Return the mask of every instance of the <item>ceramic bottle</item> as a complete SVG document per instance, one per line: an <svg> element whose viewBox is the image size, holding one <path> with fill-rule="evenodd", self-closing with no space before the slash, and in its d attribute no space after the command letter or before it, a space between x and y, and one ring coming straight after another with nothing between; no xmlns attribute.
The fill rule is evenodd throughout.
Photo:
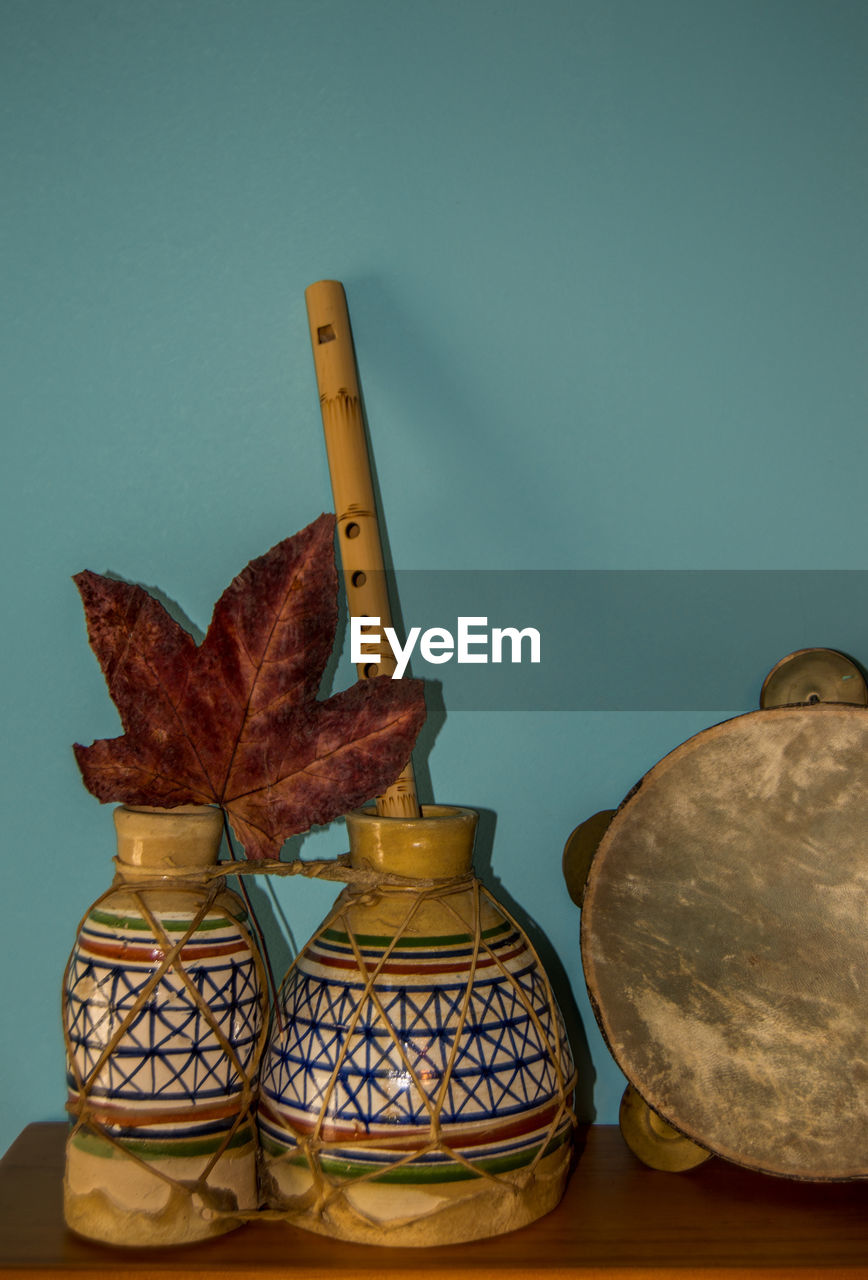
<svg viewBox="0 0 868 1280"><path fill-rule="evenodd" d="M261 962L247 928L243 903L218 880L208 884L205 871L216 862L222 831L222 812L212 807L184 806L173 810L121 807L114 811L118 850L115 882L83 919L65 976L63 1000L71 1120L64 1185L65 1221L78 1233L100 1241L129 1245L179 1244L217 1234L240 1224L231 1213L257 1208L256 1135L252 1112L257 1070L266 1032Z"/></svg>
<svg viewBox="0 0 868 1280"><path fill-rule="evenodd" d="M427 805L420 819L388 818L363 810L347 816L352 867L374 872L374 884L346 887L326 921L298 957L283 986L263 1069L259 1113L266 1195L297 1226L343 1239L390 1245L423 1245L462 1241L512 1230L551 1210L561 1197L569 1166L574 1070L562 1020L545 975L526 936L471 875L476 813L466 809ZM411 883L389 884L388 874L414 878Z"/></svg>

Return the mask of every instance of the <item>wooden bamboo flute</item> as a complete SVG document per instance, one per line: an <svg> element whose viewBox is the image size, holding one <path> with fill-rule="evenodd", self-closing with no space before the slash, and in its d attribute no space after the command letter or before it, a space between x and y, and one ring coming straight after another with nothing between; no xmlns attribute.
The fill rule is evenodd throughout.
<svg viewBox="0 0 868 1280"><path fill-rule="evenodd" d="M382 640L379 662L363 662L356 667L360 678L392 674L397 663L385 639L384 629L392 624L376 505L362 411L355 356L344 289L338 281L322 280L307 287L305 294L333 496L348 609L351 617L379 617ZM396 782L376 801L379 816L421 817L411 759Z"/></svg>

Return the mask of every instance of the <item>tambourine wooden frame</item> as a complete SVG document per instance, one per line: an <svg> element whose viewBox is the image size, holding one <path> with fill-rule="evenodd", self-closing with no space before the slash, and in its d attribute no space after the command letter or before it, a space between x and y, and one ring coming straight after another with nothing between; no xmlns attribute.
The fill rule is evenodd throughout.
<svg viewBox="0 0 868 1280"><path fill-rule="evenodd" d="M566 843L564 869L571 895L583 906L582 937L583 964L590 997L599 1025L613 1055L629 1081L621 1109L620 1121L623 1136L636 1155L651 1167L672 1171L690 1169L714 1154L760 1172L817 1181L868 1177L868 1157L818 1151L817 1144L834 1145L836 1117L840 1112L840 1123L849 1135L862 1113L861 1103L855 1099L851 1117L833 1089L829 1089L831 1118L825 1116L822 1123L812 1119L810 1113L799 1116L798 1089L790 1085L781 1100L779 1084L766 1082L769 1087L757 1090L761 1109L756 1126L750 1123L750 1101L739 1107L740 1095L727 1096L725 1088L718 1091L723 1105L728 1107L727 1115L720 1125L709 1121L707 1109L697 1103L683 1083L686 1061L689 1075L695 1063L704 1088L715 1077L698 1070L708 1067L702 1056L708 1054L708 1041L701 1043L703 1034L709 1029L703 1025L703 1014L696 1025L699 1035L674 1053L660 1029L669 1025L651 1006L643 1006L643 999L655 1000L661 994L654 989L654 977L648 991L636 1003L629 984L639 987L642 978L636 952L626 945L623 954L623 982L628 988L628 995L622 1000L613 984L612 973L620 979L618 946L622 945L618 930L633 909L629 894L647 892L648 885L641 882L644 872L631 862L632 854L628 854L624 869L633 882L626 891L628 903L625 916L614 911L616 942L601 944L599 933L605 920L605 912L600 910L595 887L605 883L605 875L612 875L613 865L605 869L607 854L610 864L632 838L626 825L630 822L641 831L640 810L659 776L668 769L676 769L683 758L714 745L714 740L732 737L737 743L742 735L755 740L775 723L778 735L784 727L795 731L805 726L825 744L826 724L840 736L840 725L862 732L868 721L868 712L865 708L866 686L858 666L833 651L798 651L776 665L764 687L763 709L702 732L673 752L651 770L616 811L604 811L579 826ZM734 1040L733 1072L743 1066L738 1057L744 1049L740 1036L751 1049L753 1031L725 1025L729 1015L727 1002L732 996L732 1009L736 1009L744 994L737 981L731 992L727 987L727 976L723 973L718 984L719 990L712 992L710 1007L723 1013L720 1066L725 1073L731 1064L726 1060L726 1039ZM822 689L823 700L814 695L805 704L776 706L766 694L766 689L803 687ZM766 1061L759 1054L757 1071L773 1078L777 1056L796 1053L800 1041L772 1041L771 1057ZM679 925L677 912L661 924L662 947ZM677 958L677 964L690 970L694 959L689 948L696 945L695 940L686 947L687 961L679 953L679 945L668 948ZM823 1090L815 1089L804 1092L809 1103L822 1109ZM636 918L638 928L653 938L655 925L642 918L641 910ZM672 1025L675 1036L682 1036L692 1025L676 1017ZM696 995L695 984L707 979L701 972L691 976L695 986L685 1002L690 1005ZM763 1124L768 1128L779 1123L780 1142L763 1133ZM634 1047L647 1034L652 1046L650 1052L645 1045L641 1054ZM853 962L857 962L862 943L858 936L853 943ZM676 1009L679 998L684 1004L686 987L681 983L678 999L673 996L672 1009ZM855 1078L858 1074L858 1055L850 1056L856 1094ZM782 682L780 672L792 660L793 669ZM642 1023L644 1018L648 1025L634 1034L630 1022ZM845 1059L853 1037L841 1042ZM670 1084L666 1079L670 1053L673 1059ZM609 975L601 980L601 964L609 964ZM762 961L755 957L760 976L760 986L763 980ZM850 768L863 758L858 754L850 758ZM815 987L822 978L815 975L810 980ZM775 1104L781 1109L778 1118L772 1114ZM619 873L623 868L616 862L613 866ZM768 1021L768 1008L760 1011ZM664 980L671 978L663 966ZM846 691L847 703L840 695L841 691ZM790 710L796 713L793 719L787 718ZM661 875L665 880L667 872L661 867ZM868 1036L866 1032L866 1058L868 1054ZM622 889L609 890L617 896ZM638 798L645 788L645 800ZM605 902L607 891L604 887L602 897ZM823 1034L832 1035L827 1027ZM782 919L786 925L785 907ZM794 968L798 970L797 953ZM763 999L771 1000L767 992ZM816 678L819 671L823 679Z"/></svg>

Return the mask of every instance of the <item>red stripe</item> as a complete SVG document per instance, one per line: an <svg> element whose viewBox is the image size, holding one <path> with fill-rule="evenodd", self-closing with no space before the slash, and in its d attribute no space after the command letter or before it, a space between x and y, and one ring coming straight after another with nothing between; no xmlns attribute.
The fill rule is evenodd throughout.
<svg viewBox="0 0 868 1280"><path fill-rule="evenodd" d="M155 944L151 947L95 941L91 936L79 938L79 951L111 959L128 960L132 962L148 961L157 962L162 961L166 953L159 945ZM220 944L202 945L193 944L184 946L179 955L183 961L240 953L249 951L246 945L241 939Z"/></svg>
<svg viewBox="0 0 868 1280"><path fill-rule="evenodd" d="M432 964L417 964L401 961L388 961L378 967L375 962L371 961L369 971L376 969L378 973L409 974L437 974L471 972L472 966L469 961L463 962ZM345 959L310 951L302 958L326 968L335 968L359 971L357 961L353 958ZM526 950L522 944L512 951L496 959L480 954L476 967L477 971L508 961L520 955Z"/></svg>
<svg viewBox="0 0 868 1280"><path fill-rule="evenodd" d="M132 1111L101 1104L99 1100L92 1097L88 1099L88 1105L98 1120L125 1127L141 1127L176 1121L180 1119L199 1122L215 1119L220 1119L240 1113L242 1105L237 1098L229 1103L207 1107L189 1106L175 1110L164 1109L160 1111ZM78 1101L78 1094L70 1092L70 1099L75 1105Z"/></svg>
<svg viewBox="0 0 868 1280"><path fill-rule="evenodd" d="M544 1107L522 1115L500 1125L474 1130L468 1126L444 1124L442 1128L443 1136L448 1145L462 1149L497 1143L548 1128L558 1109L555 1102ZM423 1136L429 1132L429 1123L419 1123L407 1137L395 1132L405 1126L396 1125L367 1132L361 1127L342 1125L325 1121L318 1134L323 1141L329 1143L370 1145L398 1151L417 1149ZM279 1127L288 1128L290 1133L311 1134L316 1126L316 1120L304 1117L280 1115L261 1097L258 1110Z"/></svg>

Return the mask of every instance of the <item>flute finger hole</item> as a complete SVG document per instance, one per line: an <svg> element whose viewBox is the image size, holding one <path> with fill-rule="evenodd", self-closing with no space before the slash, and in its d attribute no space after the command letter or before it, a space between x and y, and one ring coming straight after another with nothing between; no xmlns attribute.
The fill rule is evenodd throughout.
<svg viewBox="0 0 868 1280"><path fill-rule="evenodd" d="M375 677L378 673L379 669L377 663L368 663L363 670L363 678L369 679Z"/></svg>
<svg viewBox="0 0 868 1280"><path fill-rule="evenodd" d="M362 587L366 581L366 573L363 571L357 571L352 574L351 581L352 585L357 588Z"/></svg>
<svg viewBox="0 0 868 1280"><path fill-rule="evenodd" d="M356 522L352 522L347 524L344 530L345 536L350 539L358 537L360 533L360 527Z"/></svg>

